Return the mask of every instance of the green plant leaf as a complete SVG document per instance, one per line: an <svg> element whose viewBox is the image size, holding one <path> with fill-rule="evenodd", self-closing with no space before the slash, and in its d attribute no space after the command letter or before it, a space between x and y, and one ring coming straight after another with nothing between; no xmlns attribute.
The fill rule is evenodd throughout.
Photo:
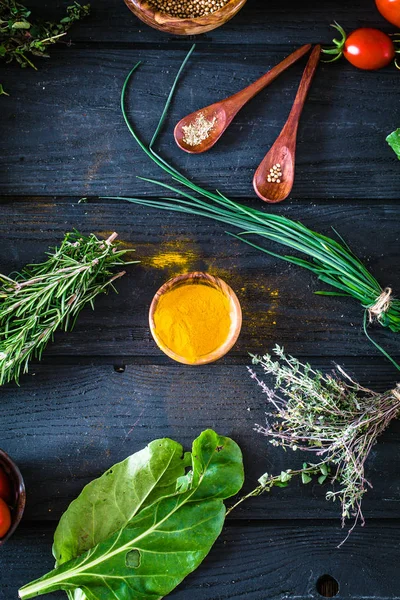
<svg viewBox="0 0 400 600"><path fill-rule="evenodd" d="M328 476L329 472L328 467L324 462L320 467L320 470L323 475Z"/></svg>
<svg viewBox="0 0 400 600"><path fill-rule="evenodd" d="M12 24L12 28L15 29L30 29L31 25L29 22L25 21L17 21Z"/></svg>
<svg viewBox="0 0 400 600"><path fill-rule="evenodd" d="M171 495L175 492L177 479L185 474L185 467L190 465L190 455L184 455L181 444L166 438L151 442L147 447L115 465L99 478L92 481L86 486L76 500L72 502L61 518L54 537L53 552L57 566L77 557L104 540L123 527L141 510L163 496Z"/></svg>
<svg viewBox="0 0 400 600"><path fill-rule="evenodd" d="M292 475L289 473L285 471L281 471L280 477L280 481L283 483L289 482L292 478Z"/></svg>
<svg viewBox="0 0 400 600"><path fill-rule="evenodd" d="M397 157L400 161L400 128L390 134L386 139L386 140L397 156Z"/></svg>
<svg viewBox="0 0 400 600"><path fill-rule="evenodd" d="M77 557L61 565L40 579L21 589L19 593L21 598L28 598L61 589L67 591L70 597L76 590L81 590L88 600L105 600L114 597L126 600L158 600L168 594L191 572L202 562L220 533L225 519L225 508L223 500L237 493L243 485L243 467L241 451L235 442L208 429L194 442L191 457L191 472L175 478L175 492L168 484L165 491L163 483L152 488L153 502L145 501L146 506L141 508L128 522L113 534ZM94 507L83 503L82 508L86 507L81 516L83 523ZM128 483L135 489L135 479ZM117 469L118 478L122 477L122 471ZM99 489L104 490L104 479ZM140 497L145 496L137 487ZM165 455L161 463L167 464ZM76 596L82 598L81 592ZM183 484L184 477L188 480ZM108 476L114 477L114 472Z"/></svg>
<svg viewBox="0 0 400 600"><path fill-rule="evenodd" d="M147 447L115 465L100 477L87 485L76 500L71 503L68 509L61 518L54 537L53 552L57 567L87 551L126 525L138 511L150 505L160 497L175 493L177 482L185 478L185 468L191 464L191 453L184 454L181 444L167 438L152 441ZM71 600L87 600L81 589L66 593Z"/></svg>
<svg viewBox="0 0 400 600"><path fill-rule="evenodd" d="M312 481L312 477L306 473L303 472L301 475L302 481L302 483L306 485Z"/></svg>

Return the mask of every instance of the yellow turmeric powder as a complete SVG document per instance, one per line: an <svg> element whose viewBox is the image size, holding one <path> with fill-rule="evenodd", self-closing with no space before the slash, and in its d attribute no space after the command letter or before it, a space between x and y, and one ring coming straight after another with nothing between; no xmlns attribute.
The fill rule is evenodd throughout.
<svg viewBox="0 0 400 600"><path fill-rule="evenodd" d="M200 283L190 283L173 288L160 297L154 316L155 330L161 342L174 353L192 363L216 350L223 345L229 335L231 325L230 308L230 300L219 290L206 284Z"/></svg>

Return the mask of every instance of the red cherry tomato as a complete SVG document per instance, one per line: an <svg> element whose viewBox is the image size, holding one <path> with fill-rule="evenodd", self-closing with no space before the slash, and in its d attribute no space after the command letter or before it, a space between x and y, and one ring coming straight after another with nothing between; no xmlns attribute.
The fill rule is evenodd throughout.
<svg viewBox="0 0 400 600"><path fill-rule="evenodd" d="M376 4L379 11L384 18L397 27L400 27L400 0L376 0Z"/></svg>
<svg viewBox="0 0 400 600"><path fill-rule="evenodd" d="M368 70L375 70L389 65L395 57L395 50L394 43L388 35L376 29L368 28L362 28L355 31L349 35L344 44L343 53L346 59L353 65L361 69Z"/></svg>
<svg viewBox="0 0 400 600"><path fill-rule="evenodd" d="M11 488L10 481L4 470L0 467L0 498L6 501L7 502L11 502Z"/></svg>
<svg viewBox="0 0 400 600"><path fill-rule="evenodd" d="M334 46L329 48L323 48L323 53L330 55L331 59L325 62L332 62L337 60L343 55L353 65L361 69L370 70L374 70L379 69L388 65L393 61L396 55L396 51L394 43L388 35L376 29L370 28L361 28L354 31L348 36L344 30L336 21L332 26L340 33L341 39L333 39Z"/></svg>
<svg viewBox="0 0 400 600"><path fill-rule="evenodd" d="M5 501L0 498L0 539L4 537L9 530L11 526L11 515L10 510L8 506Z"/></svg>

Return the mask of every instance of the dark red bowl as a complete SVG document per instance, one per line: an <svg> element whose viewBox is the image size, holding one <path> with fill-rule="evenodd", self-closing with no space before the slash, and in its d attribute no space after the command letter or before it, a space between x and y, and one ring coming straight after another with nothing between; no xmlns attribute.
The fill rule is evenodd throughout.
<svg viewBox="0 0 400 600"><path fill-rule="evenodd" d="M11 536L19 525L25 508L26 498L25 485L21 474L18 467L7 453L0 449L0 465L4 470L10 481L12 492L12 498L10 503L11 511L11 527L5 536L0 539L0 546L2 546Z"/></svg>

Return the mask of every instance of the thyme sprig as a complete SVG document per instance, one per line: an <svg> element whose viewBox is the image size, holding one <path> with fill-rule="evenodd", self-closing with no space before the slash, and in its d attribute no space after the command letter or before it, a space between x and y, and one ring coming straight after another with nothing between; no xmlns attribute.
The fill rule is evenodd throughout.
<svg viewBox="0 0 400 600"><path fill-rule="evenodd" d="M163 125L181 73L195 47L192 47L182 64L174 81L158 124L149 146L140 139L127 114L126 100L127 86L133 74L140 64L135 65L125 80L121 95L121 110L128 129L143 152L185 190L170 184L147 178L140 178L161 187L177 196L163 197L159 200L116 196L111 198L162 210L173 211L210 218L239 229L240 233L231 235L257 249L270 255L307 269L314 273L320 281L335 289L315 292L322 295L351 297L359 302L364 309L363 328L365 334L378 350L400 371L400 365L378 344L370 336L367 329L369 322L374 321L396 333L400 332L400 300L394 297L390 288L383 289L376 279L340 237L338 241L309 229L301 223L276 214L272 214L248 207L231 200L219 192L211 192L194 183L168 163L165 159L155 152L154 145ZM309 260L296 256L279 254L255 243L248 238L249 236L278 243L306 256Z"/></svg>
<svg viewBox="0 0 400 600"><path fill-rule="evenodd" d="M82 5L75 1L66 9L66 15L58 22L40 22L33 19L30 10L15 0L0 0L0 57L8 63L14 61L18 62L22 68L29 66L37 70L31 56L37 56L48 57L47 48L65 36L69 28L77 21L88 15L90 11L90 4ZM0 86L0 94L7 95L2 86Z"/></svg>
<svg viewBox="0 0 400 600"><path fill-rule="evenodd" d="M112 287L114 281L124 275L125 271L114 273L113 268L128 264L122 259L129 249L119 250L115 241L118 234L114 233L106 240L100 240L93 234L85 236L75 231L66 234L60 246L47 253L49 258L43 263L28 265L12 278L0 273L0 386L14 379L18 383L20 374L28 371L28 364L34 358L40 359L45 348L57 329L62 327L66 331L72 329L81 310L88 302L92 307L96 296Z"/></svg>
<svg viewBox="0 0 400 600"><path fill-rule="evenodd" d="M259 480L260 485L237 503L235 507L247 498L259 495L282 482L282 474L288 483L294 476L301 476L304 483L309 483L311 475L321 472L319 483L323 483L328 477L332 488L325 494L328 500L340 500L343 526L349 518L355 519L349 533L359 521L363 524L362 499L371 485L365 475L365 465L371 449L392 420L400 415L400 387L383 393L377 393L360 385L349 377L339 366L333 374L325 375L285 353L282 347L276 346L274 352L278 361L268 354L262 357L253 356L253 364L260 366L265 374L272 375L275 380L275 389L269 388L253 369L249 369L251 376L263 390L269 407L266 425L256 425L256 430L269 438L272 445L289 449L314 453L318 460L316 464L304 464L302 469L285 471L278 476L263 475Z"/></svg>

